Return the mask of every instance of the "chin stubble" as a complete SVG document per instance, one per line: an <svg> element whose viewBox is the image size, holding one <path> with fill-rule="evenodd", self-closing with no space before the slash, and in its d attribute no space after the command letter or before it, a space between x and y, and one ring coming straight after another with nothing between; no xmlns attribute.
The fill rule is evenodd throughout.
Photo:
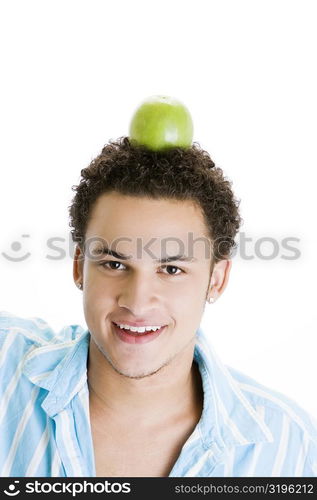
<svg viewBox="0 0 317 500"><path fill-rule="evenodd" d="M95 344L97 348L110 365L114 370L118 374L130 379L141 379L152 376L157 373L165 367L167 366L179 355L189 346L196 337L196 333L189 341L186 345L182 347L179 351L169 358L165 363L155 370L147 373L143 373L139 375L134 376L120 370L116 367L106 351L104 351L102 347L98 344L92 336L92 339Z"/></svg>

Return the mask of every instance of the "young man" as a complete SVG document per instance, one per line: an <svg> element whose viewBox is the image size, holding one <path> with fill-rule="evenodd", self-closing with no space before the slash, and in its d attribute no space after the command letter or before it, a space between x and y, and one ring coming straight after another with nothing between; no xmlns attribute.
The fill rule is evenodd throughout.
<svg viewBox="0 0 317 500"><path fill-rule="evenodd" d="M70 209L73 241L77 242L73 265L74 281L82 291L84 312L88 331L74 325L67 327L57 336L42 319L21 319L4 312L0 318L1 337L0 468L2 476L89 476L118 477L160 476L317 476L317 427L311 416L290 399L261 385L237 371L223 365L213 351L200 327L206 301L215 302L226 288L232 263L230 255L241 220L230 184L208 155L195 144L188 150L176 149L163 153L156 153L131 145L127 137L107 144L99 156L84 170Z"/></svg>

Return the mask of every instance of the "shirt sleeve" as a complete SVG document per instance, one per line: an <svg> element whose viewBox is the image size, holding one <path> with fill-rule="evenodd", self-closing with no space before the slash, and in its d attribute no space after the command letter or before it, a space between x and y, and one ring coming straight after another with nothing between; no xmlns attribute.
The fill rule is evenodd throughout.
<svg viewBox="0 0 317 500"><path fill-rule="evenodd" d="M35 342L39 345L45 344L55 338L55 334L52 328L48 324L48 323L41 318L37 317L22 317L18 316L6 311L0 311L0 330L2 334L5 331L12 331L16 332L18 331L26 337Z"/></svg>

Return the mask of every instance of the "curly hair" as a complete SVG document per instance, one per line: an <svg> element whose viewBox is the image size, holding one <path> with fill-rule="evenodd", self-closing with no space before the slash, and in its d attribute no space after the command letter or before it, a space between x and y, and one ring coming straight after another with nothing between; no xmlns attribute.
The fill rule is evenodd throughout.
<svg viewBox="0 0 317 500"><path fill-rule="evenodd" d="M128 137L123 136L116 140L112 140L104 146L100 154L91 162L89 166L81 170L81 179L78 186L72 186L72 190L76 192L69 209L71 233L73 242L78 242L79 247L83 249L86 231L93 205L100 195L113 190L124 195L162 199L191 200L196 202L201 207L208 234L213 244L217 242L213 250L214 263L226 258L230 258L232 250L237 246L234 240L242 221L238 210L240 202L235 198L231 188L231 182L225 178L221 169L216 167L208 152L202 149L198 143L194 142L190 148L184 149L178 147L163 151L152 151L144 146L132 145Z"/></svg>

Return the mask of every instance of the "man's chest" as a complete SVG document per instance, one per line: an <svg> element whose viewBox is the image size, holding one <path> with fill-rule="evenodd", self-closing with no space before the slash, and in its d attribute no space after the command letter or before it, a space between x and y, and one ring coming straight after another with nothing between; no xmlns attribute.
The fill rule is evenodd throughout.
<svg viewBox="0 0 317 500"><path fill-rule="evenodd" d="M131 428L128 432L124 430L114 432L113 429L110 433L99 432L92 424L92 436L93 440L96 476L103 477L167 477L172 469L180 454L182 447L192 430L187 428L171 429L157 433L131 433Z"/></svg>
<svg viewBox="0 0 317 500"><path fill-rule="evenodd" d="M173 447L164 445L164 443L160 446L155 446L145 443L131 443L127 442L124 446L99 440L94 446L96 476L101 477L164 477L168 476L178 456L180 451Z"/></svg>

